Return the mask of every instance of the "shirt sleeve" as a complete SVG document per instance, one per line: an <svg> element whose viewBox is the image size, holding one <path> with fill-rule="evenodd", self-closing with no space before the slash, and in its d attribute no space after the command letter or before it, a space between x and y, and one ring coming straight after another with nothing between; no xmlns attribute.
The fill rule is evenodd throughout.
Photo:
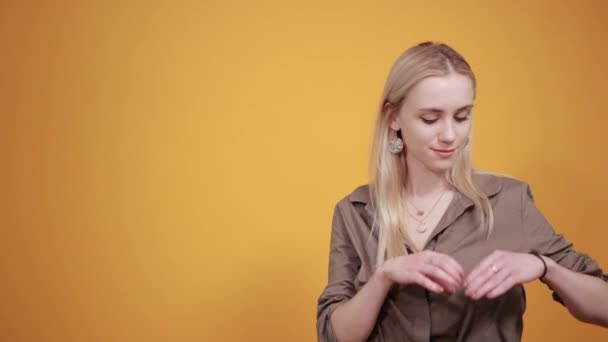
<svg viewBox="0 0 608 342"><path fill-rule="evenodd" d="M328 279L328 284L318 299L317 314L317 328L318 340L321 342L335 342L336 338L329 318L337 306L341 303L353 297L356 293L354 282L361 262L354 248L346 226L345 221L339 206L336 206L333 217L332 229L330 245Z"/></svg>
<svg viewBox="0 0 608 342"><path fill-rule="evenodd" d="M526 233L525 237L528 244L528 250L550 258L560 265L573 271L589 275L598 277L606 281L608 280L608 275L604 274L602 270L599 266L589 255L578 252L573 248L573 244L567 241L563 235L556 233L552 227L535 205L532 193L529 185L524 184L522 195L522 207L523 225ZM554 291L553 297L557 302L564 303Z"/></svg>

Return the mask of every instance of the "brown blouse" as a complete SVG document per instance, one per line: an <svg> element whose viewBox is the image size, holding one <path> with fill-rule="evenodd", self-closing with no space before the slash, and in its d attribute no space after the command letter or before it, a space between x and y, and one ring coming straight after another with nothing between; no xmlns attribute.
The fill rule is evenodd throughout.
<svg viewBox="0 0 608 342"><path fill-rule="evenodd" d="M479 229L478 211L469 199L457 192L443 216L429 238L424 248L450 255L463 267L466 275L486 256L496 249L525 253L534 251L551 258L566 268L598 277L605 277L599 267L589 256L575 251L571 243L555 232L547 221L535 206L528 185L514 179L487 174L475 174L473 178L476 183L489 197L494 211L494 230L489 239ZM465 296L462 291L455 293L432 293L417 285L396 285L389 291L368 341L520 341L523 327L522 320L526 303L523 285L516 286L503 295L493 300L485 299L474 301ZM319 341L336 341L329 317L337 306L355 295L373 273L377 244L377 231L370 236L373 211L368 188L365 184L336 204L331 235L328 284L319 297L317 311L317 329Z"/></svg>

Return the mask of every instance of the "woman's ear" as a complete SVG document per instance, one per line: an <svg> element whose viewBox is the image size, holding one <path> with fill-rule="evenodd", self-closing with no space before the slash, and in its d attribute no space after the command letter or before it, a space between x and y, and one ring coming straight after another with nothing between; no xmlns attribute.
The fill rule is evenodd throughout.
<svg viewBox="0 0 608 342"><path fill-rule="evenodd" d="M390 122L390 128L394 130L394 131L398 131L401 129L400 126L400 125L396 117L397 116L391 115Z"/></svg>
<svg viewBox="0 0 608 342"><path fill-rule="evenodd" d="M398 115L398 113L393 105L387 102L386 102L384 106L383 107L383 113L388 116L390 128L394 130L395 131L399 131L400 129L400 125L397 119Z"/></svg>
<svg viewBox="0 0 608 342"><path fill-rule="evenodd" d="M383 113L383 114L387 115L391 114L392 109L393 111L393 106L390 102L386 101L384 104L382 109Z"/></svg>

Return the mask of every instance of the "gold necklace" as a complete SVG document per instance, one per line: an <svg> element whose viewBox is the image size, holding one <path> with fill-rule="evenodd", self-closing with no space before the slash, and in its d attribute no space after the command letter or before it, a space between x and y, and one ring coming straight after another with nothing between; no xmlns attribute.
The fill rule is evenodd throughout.
<svg viewBox="0 0 608 342"><path fill-rule="evenodd" d="M419 218L415 216L410 213L408 205L408 201L406 201L406 210L408 215L417 221L418 221L418 224L415 230L419 233L425 233L428 229L428 228L425 221L428 217L433 211L447 190L447 188L441 192L441 193L431 208L423 218ZM425 212L419 210L411 203L418 211L417 214L421 216L420 212L424 213Z"/></svg>
<svg viewBox="0 0 608 342"><path fill-rule="evenodd" d="M423 216L425 212L423 211L425 210L420 210L413 202L412 200L410 204L416 209L416 214L419 216ZM435 204L436 206L436 204L443 194L444 191L445 193L445 188L440 195L437 201ZM433 207L434 209L434 206Z"/></svg>
<svg viewBox="0 0 608 342"><path fill-rule="evenodd" d="M424 211L419 209L419 208L414 205L412 201L411 205L416 209L416 213L419 217L420 216L424 215Z"/></svg>

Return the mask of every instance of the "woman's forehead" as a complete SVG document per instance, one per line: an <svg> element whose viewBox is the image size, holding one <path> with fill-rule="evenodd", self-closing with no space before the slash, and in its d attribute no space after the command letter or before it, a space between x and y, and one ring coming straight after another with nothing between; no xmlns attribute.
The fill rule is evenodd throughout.
<svg viewBox="0 0 608 342"><path fill-rule="evenodd" d="M462 107L473 104L474 95L473 82L468 76L455 73L451 73L445 76L434 76L423 79L414 86L409 93L406 100L407 107L424 108Z"/></svg>

